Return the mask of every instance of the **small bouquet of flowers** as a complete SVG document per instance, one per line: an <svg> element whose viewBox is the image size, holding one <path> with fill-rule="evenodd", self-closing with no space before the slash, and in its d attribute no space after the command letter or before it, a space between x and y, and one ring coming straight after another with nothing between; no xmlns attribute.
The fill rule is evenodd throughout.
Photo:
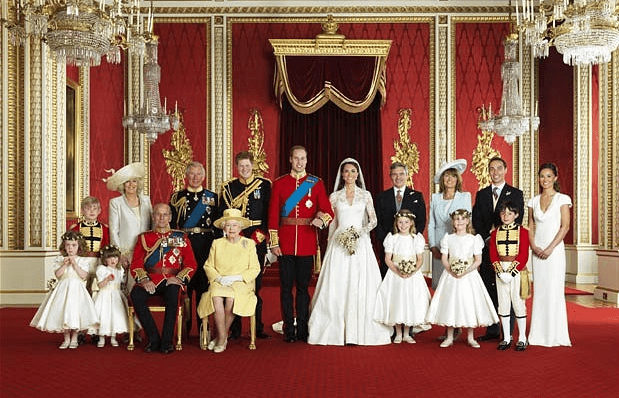
<svg viewBox="0 0 619 398"><path fill-rule="evenodd" d="M50 291L54 290L58 282L59 281L55 278L51 278L46 281L46 287L48 291Z"/></svg>
<svg viewBox="0 0 619 398"><path fill-rule="evenodd" d="M406 276L410 275L415 271L416 267L416 263L417 262L412 259L408 260L401 260L398 264L398 268L401 274Z"/></svg>
<svg viewBox="0 0 619 398"><path fill-rule="evenodd" d="M341 245L347 250L349 255L355 254L358 239L360 236L353 226L346 229L337 236L337 242Z"/></svg>
<svg viewBox="0 0 619 398"><path fill-rule="evenodd" d="M457 276L463 275L462 274L466 271L470 264L471 263L467 260L457 259L451 262L450 263L450 267L452 272Z"/></svg>

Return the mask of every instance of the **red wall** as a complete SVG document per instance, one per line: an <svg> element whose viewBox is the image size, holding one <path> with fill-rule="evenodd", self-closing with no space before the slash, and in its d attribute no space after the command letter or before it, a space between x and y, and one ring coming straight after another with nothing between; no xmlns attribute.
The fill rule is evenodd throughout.
<svg viewBox="0 0 619 398"><path fill-rule="evenodd" d="M574 165L573 154L574 150L573 131L573 67L563 63L562 56L555 51L552 47L548 58L540 60L539 65L539 115L540 119L539 136L539 160L540 164L551 162L556 164L558 168L561 191L574 199L574 189L573 184L574 172ZM565 239L565 243L573 243L573 228L570 229ZM537 189L534 194L538 193Z"/></svg>
<svg viewBox="0 0 619 398"><path fill-rule="evenodd" d="M109 176L105 169L118 169L124 166L124 130L122 126L122 121L124 110L124 64L108 64L104 59L100 66L91 68L90 75L90 195L98 198L102 206L101 220L107 223L108 213L108 203L111 198L118 196L118 192L109 191L102 179Z"/></svg>
<svg viewBox="0 0 619 398"><path fill-rule="evenodd" d="M340 33L351 39L389 39L393 41L387 63L387 101L382 110L384 183L385 188L389 185L388 170L391 162L390 157L394 154L393 141L399 138L397 130L398 110L404 108L412 108L412 126L410 131L413 142L417 143L420 152L419 173L414 176L415 188L421 190L426 198L429 194L428 175L430 158L429 153L429 26L425 24L382 24L363 23L340 25ZM270 170L269 178L273 178L282 173L277 162L281 148L278 148L279 108L276 103L273 89L274 61L273 50L267 39L282 38L314 38L320 31L319 24L257 24L235 23L232 28L233 102L233 153L247 148L249 110L253 108L259 109L263 117L265 132L265 149ZM338 160L343 156L334 152L334 157Z"/></svg>
<svg viewBox="0 0 619 398"><path fill-rule="evenodd" d="M481 131L477 126L478 113L476 109L484 104L487 108L491 103L494 114L499 112L502 94L501 66L504 57L503 40L508 32L509 25L496 23L458 23L456 27L456 36L455 40L456 60L456 158L463 158L467 160L468 164L467 172L463 174L463 190L471 192L474 197L476 191L484 187L479 187L475 175L470 171L472 167L472 155L478 143L477 138ZM513 172L512 161L512 147L505 142L503 138L495 135L491 145L508 164L508 168ZM509 172L505 179L511 184L513 175Z"/></svg>

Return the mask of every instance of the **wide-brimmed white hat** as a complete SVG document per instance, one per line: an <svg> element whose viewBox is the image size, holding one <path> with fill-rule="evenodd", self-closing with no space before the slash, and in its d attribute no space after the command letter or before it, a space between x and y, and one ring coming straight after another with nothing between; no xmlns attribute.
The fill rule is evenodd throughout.
<svg viewBox="0 0 619 398"><path fill-rule="evenodd" d="M223 216L215 221L213 222L214 226L220 229L223 229L223 225L226 221L233 220L239 222L242 230L250 226L251 224L250 220L242 216L241 210L235 209L227 209L223 211Z"/></svg>
<svg viewBox="0 0 619 398"><path fill-rule="evenodd" d="M131 163L123 167L117 171L113 169L107 171L113 173L111 176L104 180L108 189L114 191L122 191L122 187L125 182L135 179L143 179L145 174L145 168L143 163L139 162L134 162L136 163Z"/></svg>
<svg viewBox="0 0 619 398"><path fill-rule="evenodd" d="M455 169L461 175L466 169L467 165L467 161L464 159L457 159L449 162L444 162L438 170L433 179L436 184L440 183L440 179L443 172L449 169Z"/></svg>

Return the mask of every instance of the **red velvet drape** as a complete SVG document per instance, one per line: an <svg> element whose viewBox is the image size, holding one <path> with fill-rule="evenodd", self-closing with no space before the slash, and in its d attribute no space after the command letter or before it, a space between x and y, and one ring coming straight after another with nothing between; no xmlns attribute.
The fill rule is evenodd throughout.
<svg viewBox="0 0 619 398"><path fill-rule="evenodd" d="M345 158L352 157L358 160L362 169L367 189L375 194L382 189L382 166L380 102L379 94L372 103L364 112L354 114L346 112L330 102L312 114L305 115L295 111L286 99L283 104L280 121L280 169L283 173L290 170L289 155L289 148L295 145L304 145L308 151L308 172L323 178L327 192L332 192L338 170L339 163Z"/></svg>
<svg viewBox="0 0 619 398"><path fill-rule="evenodd" d="M354 101L362 101L366 96L371 86L375 68L375 57L358 57L342 56L338 57L288 56L286 61L289 83L292 93L299 101L306 102L316 96L324 87L327 80L332 86L336 88L345 96Z"/></svg>

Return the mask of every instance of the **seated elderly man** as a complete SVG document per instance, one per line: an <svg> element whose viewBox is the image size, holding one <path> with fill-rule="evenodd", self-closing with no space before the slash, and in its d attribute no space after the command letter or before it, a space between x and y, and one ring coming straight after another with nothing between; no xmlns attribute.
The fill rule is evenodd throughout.
<svg viewBox="0 0 619 398"><path fill-rule="evenodd" d="M145 232L139 235L136 243L130 270L131 275L135 278L136 283L131 292L131 297L135 311L144 328L148 337L148 342L144 352L160 351L166 354L171 353L174 349L172 343L173 333L180 289L184 289L197 267L190 241L182 231L171 230L169 226L171 215L170 207L166 204L160 203L155 206L153 213L154 230ZM165 304L165 312L161 337L147 304L147 299L154 294L163 296Z"/></svg>
<svg viewBox="0 0 619 398"><path fill-rule="evenodd" d="M214 241L204 268L210 283L209 290L203 295L198 308L198 313L201 319L214 313L217 334L217 338L209 343L208 348L216 353L223 352L226 348L229 330L235 315L244 316L250 316L255 313L257 299L255 293L255 280L259 273L260 269L254 241L241 236L240 232L251 225L251 221L242 216L241 210L236 209L226 209L222 217L214 222L215 226L224 230L226 236Z"/></svg>

